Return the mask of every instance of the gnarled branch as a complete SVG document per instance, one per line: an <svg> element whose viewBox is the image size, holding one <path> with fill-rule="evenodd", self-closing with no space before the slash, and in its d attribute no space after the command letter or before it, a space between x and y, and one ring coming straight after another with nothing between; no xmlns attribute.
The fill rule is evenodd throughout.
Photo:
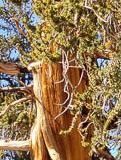
<svg viewBox="0 0 121 160"><path fill-rule="evenodd" d="M16 75L22 73L28 72L27 68L13 63L8 63L0 62L0 72L3 73L12 75Z"/></svg>
<svg viewBox="0 0 121 160"><path fill-rule="evenodd" d="M11 18L10 19L10 20L14 20L14 21L16 25L17 30L25 37L26 37L26 34L20 26L19 21L17 18L13 17Z"/></svg>
<svg viewBox="0 0 121 160"><path fill-rule="evenodd" d="M108 160L115 160L115 158L110 154L105 151L101 150L99 150L96 146L95 150L96 154L100 155L99 156Z"/></svg>
<svg viewBox="0 0 121 160"><path fill-rule="evenodd" d="M7 92L5 91L10 92L20 92L31 93L32 92L33 94L33 86L31 85L26 85L28 86L20 87L8 87L10 86L6 87L0 88L0 92Z"/></svg>
<svg viewBox="0 0 121 160"><path fill-rule="evenodd" d="M2 110L4 111L0 114L0 118L1 117L7 113L9 109L10 109L17 104L20 103L27 101L33 98L31 96L30 94L28 97L22 98L11 103L7 106L6 105L5 110Z"/></svg>
<svg viewBox="0 0 121 160"><path fill-rule="evenodd" d="M16 151L14 150L19 151L26 151L30 150L30 140L22 141L10 141L0 140L0 150L12 150Z"/></svg>

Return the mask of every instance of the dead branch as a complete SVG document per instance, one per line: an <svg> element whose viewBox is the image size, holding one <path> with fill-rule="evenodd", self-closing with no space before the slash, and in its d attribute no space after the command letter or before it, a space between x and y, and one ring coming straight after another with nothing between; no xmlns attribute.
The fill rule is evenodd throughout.
<svg viewBox="0 0 121 160"><path fill-rule="evenodd" d="M13 75L15 75L23 73L28 72L26 67L21 66L13 63L10 63L0 62L0 72L3 73Z"/></svg>
<svg viewBox="0 0 121 160"><path fill-rule="evenodd" d="M10 78L18 82L23 86L25 87L19 87L21 90L21 92L23 88L23 92L25 90L27 92L33 96L34 96L33 88L33 84L27 85L20 80L13 77ZM12 87L11 90L12 92L12 89L15 90L13 89L18 87Z"/></svg>
<svg viewBox="0 0 121 160"><path fill-rule="evenodd" d="M100 155L99 156L108 160L115 160L115 158L110 154L105 151L101 150L99 150L96 146L95 150L96 154Z"/></svg>
<svg viewBox="0 0 121 160"><path fill-rule="evenodd" d="M0 92L7 92L5 91L10 92L24 92L29 93L30 91L31 90L27 89L27 87L2 87L4 88L0 88ZM29 89L29 86L28 87Z"/></svg>
<svg viewBox="0 0 121 160"><path fill-rule="evenodd" d="M26 37L26 34L20 26L18 19L14 17L13 17L11 18L10 19L10 20L14 20L14 21L16 25L17 30L25 37Z"/></svg>
<svg viewBox="0 0 121 160"><path fill-rule="evenodd" d="M102 52L95 52L94 55L95 60L96 59L100 58L101 59L111 60L113 55L112 56L112 52L111 52L107 55L106 55Z"/></svg>
<svg viewBox="0 0 121 160"><path fill-rule="evenodd" d="M20 73L20 69L18 68L16 64L10 64L12 63L8 64L3 62L0 62L0 72L7 74L15 75Z"/></svg>
<svg viewBox="0 0 121 160"><path fill-rule="evenodd" d="M36 102L37 108L37 127L40 127L43 139L44 139L45 145L52 160L61 160L61 156L59 152L59 147L58 149L57 142L55 140L54 135L51 129L50 123L48 123L47 119L46 119L43 106L41 101L42 99L42 94L38 88L42 88L40 82L40 78L41 76L39 70L37 73L33 73L34 85L35 83L34 88L34 90L36 99L39 99L40 101L37 100ZM34 143L32 138L32 144Z"/></svg>
<svg viewBox="0 0 121 160"><path fill-rule="evenodd" d="M43 62L38 61L36 62L31 62L28 66L28 70L30 71L36 68L37 69L39 69L41 67L42 63Z"/></svg>
<svg viewBox="0 0 121 160"><path fill-rule="evenodd" d="M31 95L27 96L29 97L25 97L15 101L11 103L7 106L5 108L0 115L0 117L1 117L7 113L9 109L10 109L14 106L20 103L25 102L32 99Z"/></svg>
<svg viewBox="0 0 121 160"><path fill-rule="evenodd" d="M29 142L30 144L29 140L23 141L10 141L0 140L0 150L12 150L16 151L14 150L19 151L26 151L30 150L30 146Z"/></svg>

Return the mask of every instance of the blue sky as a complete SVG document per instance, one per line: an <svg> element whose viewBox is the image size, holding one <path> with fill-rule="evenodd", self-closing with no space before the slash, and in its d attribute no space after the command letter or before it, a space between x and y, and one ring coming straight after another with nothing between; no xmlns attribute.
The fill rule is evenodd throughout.
<svg viewBox="0 0 121 160"><path fill-rule="evenodd" d="M2 0L0 0L0 7L3 3Z"/></svg>
<svg viewBox="0 0 121 160"><path fill-rule="evenodd" d="M40 22L41 21L40 18L35 15L33 15L32 19L35 21L32 23L36 23L35 24ZM11 58L15 58L19 56L19 54L17 51L16 53L14 49L11 55ZM114 148L116 149L111 150L111 152L115 157L117 153L117 147ZM0 29L0 34L4 34L5 36L6 33L7 32ZM0 6L2 6L3 5L2 0L0 0ZM98 59L98 60L99 65L102 61L103 60ZM1 20L0 19L0 24L2 24L3 22L3 24L5 23ZM3 81L2 83L4 83Z"/></svg>

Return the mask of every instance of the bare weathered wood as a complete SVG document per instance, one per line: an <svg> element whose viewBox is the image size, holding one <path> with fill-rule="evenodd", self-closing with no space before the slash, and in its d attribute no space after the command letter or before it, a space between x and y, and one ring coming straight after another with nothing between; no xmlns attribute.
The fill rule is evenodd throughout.
<svg viewBox="0 0 121 160"><path fill-rule="evenodd" d="M46 118L44 109L42 103L42 94L41 87L42 89L41 79L42 74L41 76L40 68L39 70L34 73L33 72L34 86L34 93L36 98L37 116L35 125L32 131L31 138L31 146L33 158L33 160L49 160L51 157L51 160L62 160L60 153L59 155L59 150L56 144L53 133L52 132L50 125Z"/></svg>
<svg viewBox="0 0 121 160"><path fill-rule="evenodd" d="M7 150L22 151L26 151L30 150L30 141L29 140L23 141L10 141L0 140L0 150Z"/></svg>
<svg viewBox="0 0 121 160"><path fill-rule="evenodd" d="M44 110L47 120L50 124L54 137L57 146L58 146L60 154L61 154L64 160L90 160L91 158L89 155L89 147L85 148L81 146L81 138L75 127L72 132L72 133L68 135L65 138L64 136L59 134L62 129L67 129L71 125L72 117L68 111L58 118L59 119L54 120L54 116L55 117L63 111L63 109L67 106L67 102L66 104L62 106L56 104L58 104L63 103L67 97L67 96L64 92L64 83L53 84L56 82L62 80L62 68L61 64L52 64L51 68L52 74L51 72L50 76L46 73L49 69L49 64L44 63L42 66L41 77L42 95L42 99ZM68 76L73 86L76 86L79 81L81 73L81 69L78 69L70 68L68 72ZM80 85L77 87L77 91L82 92L84 91L86 83L86 79L83 79ZM71 88L69 88L71 94Z"/></svg>
<svg viewBox="0 0 121 160"><path fill-rule="evenodd" d="M33 94L33 85L31 84L29 85L24 85L24 87L12 87L8 86L0 88L0 92L24 92L28 93L32 92Z"/></svg>
<svg viewBox="0 0 121 160"><path fill-rule="evenodd" d="M107 160L115 160L115 158L110 154L105 151L101 150L99 150L96 146L95 148L95 152L98 156L99 154L99 157L101 157Z"/></svg>
<svg viewBox="0 0 121 160"><path fill-rule="evenodd" d="M18 68L16 64L13 64L9 63L9 64L2 62L0 62L0 72L7 74L14 75L15 75L20 73L20 69Z"/></svg>
<svg viewBox="0 0 121 160"><path fill-rule="evenodd" d="M19 21L16 17L12 17L11 19L10 17L10 20L14 20L14 21L16 25L17 30L25 37L26 37L26 34L20 26Z"/></svg>
<svg viewBox="0 0 121 160"><path fill-rule="evenodd" d="M9 105L8 104L2 112L1 114L0 112L0 117L1 117L6 114L9 110L10 109L13 107L16 107L14 106L20 103L25 102L33 98L31 96L30 94L28 97L25 97L18 100L11 102Z"/></svg>
<svg viewBox="0 0 121 160"><path fill-rule="evenodd" d="M38 124L36 121L35 124L32 129L31 136L31 154L32 160L48 160L49 155L48 154L44 141L41 130L40 125L38 120Z"/></svg>
<svg viewBox="0 0 121 160"><path fill-rule="evenodd" d="M14 63L8 63L0 62L0 72L3 73L13 75L15 75L23 73L28 72L27 68L20 65L18 65Z"/></svg>
<svg viewBox="0 0 121 160"><path fill-rule="evenodd" d="M60 64L51 64L43 63L40 68L40 63L38 64L37 62L37 68L33 73L34 83L33 81L34 89L34 94L36 101L37 113L37 117L31 133L31 141L30 145L31 147L32 159L35 160L67 160L90 160L90 156L88 155L89 151L89 148L85 148L81 146L81 138L79 134L76 129L77 128L73 129L72 133L66 137L63 136L59 134L61 130L62 129L66 129L70 126L72 119L72 117L68 111L62 115L62 116L55 120L54 119L57 115L61 113L66 106L67 104L66 102L64 106L56 105L62 103L63 103L67 97L67 96L64 92L64 83L54 83L54 82L62 80L62 65ZM81 69L77 68L70 68L67 74L69 78L71 83L75 86L77 85L80 79L81 73ZM82 92L84 91L86 83L86 79L82 79L81 83L77 86L77 91ZM31 69L34 67L36 68L35 66L31 65ZM71 88L70 86L69 91L71 94ZM15 148L16 150L16 146L14 146ZM51 69L51 74L50 72ZM9 146L8 149L9 151ZM81 154L84 153L86 154Z"/></svg>
<svg viewBox="0 0 121 160"><path fill-rule="evenodd" d="M79 134L76 129L76 128L71 132L73 133L65 137L59 134L61 130L62 129L66 129L70 126L72 119L72 117L69 112L67 112L58 118L59 119L54 120L55 117L62 112L64 108L67 104L63 106L57 105L65 101L65 100L67 96L64 92L64 83L62 83L54 84L54 82L62 80L62 65L60 64L51 64L43 63L36 71L33 75L34 79L34 91L36 99L37 112L37 116L36 121L31 134L31 151L33 156L33 160L85 160L89 160L91 159L88 153L89 153L89 148L85 148L81 146L81 138ZM68 76L72 84L75 86L77 85L80 79L81 71L81 69L75 68L77 69L71 68L68 73ZM82 79L82 80L81 84L77 87L77 91L82 92L84 91L86 83L86 79ZM71 88L69 88L71 94ZM51 70L51 73L48 72Z"/></svg>

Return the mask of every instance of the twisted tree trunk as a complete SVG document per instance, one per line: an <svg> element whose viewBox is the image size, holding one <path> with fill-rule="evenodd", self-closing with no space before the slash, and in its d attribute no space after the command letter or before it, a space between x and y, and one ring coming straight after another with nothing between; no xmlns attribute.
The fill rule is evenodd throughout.
<svg viewBox="0 0 121 160"><path fill-rule="evenodd" d="M75 127L72 132L72 133L66 136L66 137L62 135L59 134L62 129L67 129L71 125L72 117L68 111L60 116L55 120L54 118L58 115L64 110L68 103L69 99L67 101L64 106L60 106L59 104L64 102L67 98L67 94L64 91L64 82L57 83L53 83L56 82L61 81L63 77L62 74L62 65L60 64L49 64L43 63L41 67L36 71L38 72L33 73L34 79L34 91L36 99L37 109L37 118L31 134L31 147L32 159L35 160L89 160L91 159L89 155L89 148L85 148L81 146L81 138ZM80 79L81 74L81 70L77 68L70 68L68 71L67 75L73 86L77 85ZM86 83L86 79L83 78L80 84L77 88L77 91L82 92L84 91ZM71 93L72 92L71 87L69 87L69 92Z"/></svg>

